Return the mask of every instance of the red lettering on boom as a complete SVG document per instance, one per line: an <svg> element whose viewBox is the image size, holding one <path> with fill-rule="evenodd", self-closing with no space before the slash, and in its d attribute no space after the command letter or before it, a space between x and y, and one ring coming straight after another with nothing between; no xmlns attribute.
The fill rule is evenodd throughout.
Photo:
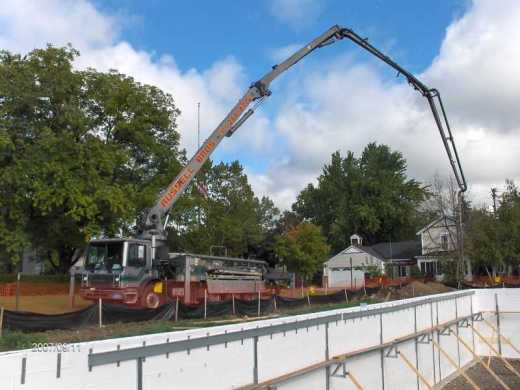
<svg viewBox="0 0 520 390"><path fill-rule="evenodd" d="M224 136L238 118L253 99L249 93L244 96L244 97L235 107L221 126L218 133L222 136Z"/></svg>
<svg viewBox="0 0 520 390"><path fill-rule="evenodd" d="M212 140L209 140L206 145L204 145L201 151L196 155L195 159L198 163L202 163L205 159L215 147L216 146L216 142Z"/></svg>
<svg viewBox="0 0 520 390"><path fill-rule="evenodd" d="M184 186L185 184L189 182L193 174L193 169L188 166L185 168L186 172L182 173L173 184L169 186L166 192L161 199L160 202L161 207L166 208ZM252 100L252 96L248 93L237 104L222 124L218 129L218 134L223 137L232 126ZM216 146L217 142L214 140L209 140L196 155L194 160L202 164Z"/></svg>
<svg viewBox="0 0 520 390"><path fill-rule="evenodd" d="M167 190L166 194L161 198L160 203L161 207L166 208L168 205L182 188L187 181L188 183L194 171L190 168L187 168L187 171L180 176Z"/></svg>

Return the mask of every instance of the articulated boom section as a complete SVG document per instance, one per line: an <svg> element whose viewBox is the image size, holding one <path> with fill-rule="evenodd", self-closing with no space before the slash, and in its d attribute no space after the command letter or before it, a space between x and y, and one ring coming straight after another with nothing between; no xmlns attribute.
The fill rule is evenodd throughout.
<svg viewBox="0 0 520 390"><path fill-rule="evenodd" d="M146 229L151 230L155 234L161 234L163 229L162 223L162 218L170 209L175 202L182 194L214 150L253 100L259 96L255 88L250 88L247 92L226 117L203 144L185 167L168 187L161 195L157 204L152 208L147 217L146 224Z"/></svg>
<svg viewBox="0 0 520 390"><path fill-rule="evenodd" d="M229 136L253 114L253 109L246 110L253 101L270 95L269 86L273 80L314 50L333 43L340 39L347 38L362 48L366 50L405 76L410 84L424 96L428 99L433 115L461 193L466 191L466 182L452 134L439 92L434 89L430 89L413 75L369 43L351 30L335 25L278 65L273 66L273 69L258 81L252 84L245 94L203 144L187 165L160 196L155 206L151 209L146 218L143 235L144 239L156 234L159 238L163 236L163 219L191 182L202 166L225 136Z"/></svg>

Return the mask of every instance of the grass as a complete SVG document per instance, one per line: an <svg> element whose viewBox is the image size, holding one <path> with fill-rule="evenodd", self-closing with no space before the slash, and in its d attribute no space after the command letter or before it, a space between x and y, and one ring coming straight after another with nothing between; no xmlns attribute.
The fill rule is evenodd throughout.
<svg viewBox="0 0 520 390"><path fill-rule="evenodd" d="M40 295L36 296L20 296L19 301L19 311L26 311L44 314L56 314L74 311L82 309L92 304L92 302L81 299L78 294L75 297L75 304L73 308L70 307L68 295ZM13 296L7 297L0 296L0 306L3 306L7 310L16 310L16 297Z"/></svg>
<svg viewBox="0 0 520 390"><path fill-rule="evenodd" d="M350 303L340 303L318 304L312 304L309 306L303 306L298 308L281 310L278 312L282 315L294 315L315 313L324 311L340 309L359 306L360 303L365 303L370 304L379 302L379 300L369 297L365 297L364 299L348 302Z"/></svg>
<svg viewBox="0 0 520 390"><path fill-rule="evenodd" d="M7 351L14 350L31 348L34 343L47 343L49 342L46 336L42 334L27 334L17 331L12 331L14 332L4 330L2 337L0 337L0 351Z"/></svg>

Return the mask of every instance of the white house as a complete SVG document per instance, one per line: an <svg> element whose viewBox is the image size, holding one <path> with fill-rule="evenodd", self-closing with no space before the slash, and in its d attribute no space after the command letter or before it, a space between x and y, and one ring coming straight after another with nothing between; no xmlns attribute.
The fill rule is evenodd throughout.
<svg viewBox="0 0 520 390"><path fill-rule="evenodd" d="M421 244L421 255L417 257L417 265L424 274L439 275L441 272L438 262L440 258L457 250L458 246L456 219L446 216L441 216L417 232L417 235L420 236Z"/></svg>
<svg viewBox="0 0 520 390"><path fill-rule="evenodd" d="M324 284L330 287L359 287L364 285L365 275L366 271L371 267L377 268L382 274L386 274L392 277L406 276L410 276L411 271L411 267L416 265L415 257L421 254L421 249L418 241L411 241L391 242L381 243L370 246L362 246L362 239L359 235L355 234L351 236L351 245L324 263Z"/></svg>

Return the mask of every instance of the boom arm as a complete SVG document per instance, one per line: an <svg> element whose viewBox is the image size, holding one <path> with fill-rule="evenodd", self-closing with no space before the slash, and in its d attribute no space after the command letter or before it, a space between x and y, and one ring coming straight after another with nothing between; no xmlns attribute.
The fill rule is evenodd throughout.
<svg viewBox="0 0 520 390"><path fill-rule="evenodd" d="M281 63L275 66L259 80L251 85L243 96L206 140L188 163L160 196L156 204L151 208L146 217L143 236L163 235L163 218L182 194L206 161L225 136L231 136L254 112L254 108L247 108L256 100L260 101L271 94L269 90L270 83L277 77L310 53L318 48L331 44L340 39L347 38L371 53L392 67L405 76L411 85L427 98L461 192L466 191L466 183L451 131L440 95L437 90L429 88L411 74L351 30L335 25ZM438 102L442 114L441 118L437 106Z"/></svg>
<svg viewBox="0 0 520 390"><path fill-rule="evenodd" d="M408 82L425 97L427 98L436 124L442 139L451 167L459 188L460 193L464 193L467 189L467 185L465 177L451 130L440 94L438 90L429 88L409 72L396 63L391 59L369 43L367 39L364 39L351 30L344 28L341 32L342 37L347 38L380 59L405 76ZM439 113L439 107L442 116Z"/></svg>

